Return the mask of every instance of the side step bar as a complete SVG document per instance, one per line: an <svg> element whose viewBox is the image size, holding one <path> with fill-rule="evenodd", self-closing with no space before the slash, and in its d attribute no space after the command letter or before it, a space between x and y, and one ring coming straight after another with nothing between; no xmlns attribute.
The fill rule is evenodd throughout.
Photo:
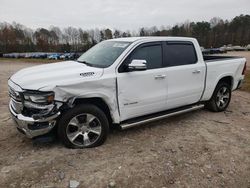
<svg viewBox="0 0 250 188"><path fill-rule="evenodd" d="M201 105L197 105L189 107L188 108L173 112L166 113L166 114L153 117L147 119L146 117L144 120L140 120L136 122L128 123L130 122L126 123L120 125L121 129L123 130L133 127L143 124L151 122L158 120L159 120L169 117L184 113L200 109L204 107L204 104L199 104Z"/></svg>

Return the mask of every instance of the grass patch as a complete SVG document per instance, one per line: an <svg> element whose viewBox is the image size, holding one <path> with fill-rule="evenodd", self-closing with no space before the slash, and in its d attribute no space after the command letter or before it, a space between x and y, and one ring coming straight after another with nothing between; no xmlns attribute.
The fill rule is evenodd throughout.
<svg viewBox="0 0 250 188"><path fill-rule="evenodd" d="M242 86L241 90L245 91L250 92L250 70L247 70L245 76L245 81L243 85Z"/></svg>
<svg viewBox="0 0 250 188"><path fill-rule="evenodd" d="M2 61L7 62L9 61L14 62L20 62L35 63L48 63L57 62L64 61L62 60L54 60L44 59L40 59L30 58L32 59L26 58L0 58L0 63L1 61L4 62Z"/></svg>

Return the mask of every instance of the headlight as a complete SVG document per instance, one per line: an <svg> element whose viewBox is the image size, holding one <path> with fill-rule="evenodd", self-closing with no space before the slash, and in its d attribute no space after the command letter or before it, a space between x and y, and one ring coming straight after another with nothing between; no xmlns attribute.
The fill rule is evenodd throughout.
<svg viewBox="0 0 250 188"><path fill-rule="evenodd" d="M51 104L54 100L54 93L52 92L25 92L24 94L24 98L26 101L30 101L34 103L47 104Z"/></svg>

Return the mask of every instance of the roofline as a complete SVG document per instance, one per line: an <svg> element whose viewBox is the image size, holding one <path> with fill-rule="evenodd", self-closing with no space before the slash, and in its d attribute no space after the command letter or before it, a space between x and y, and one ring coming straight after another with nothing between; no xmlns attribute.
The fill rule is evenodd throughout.
<svg viewBox="0 0 250 188"><path fill-rule="evenodd" d="M146 36L144 37L124 37L120 38L108 39L111 41L128 42L132 42L132 43L140 41L149 41L154 40L158 41L163 40L177 40L179 41L184 40L193 41L197 39L190 37L182 37L166 36Z"/></svg>

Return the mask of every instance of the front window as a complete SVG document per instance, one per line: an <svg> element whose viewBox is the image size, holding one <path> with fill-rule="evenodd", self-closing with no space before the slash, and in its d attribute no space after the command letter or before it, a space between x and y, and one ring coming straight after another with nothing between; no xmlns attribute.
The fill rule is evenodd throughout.
<svg viewBox="0 0 250 188"><path fill-rule="evenodd" d="M102 42L101 42L90 49L78 58L78 62L87 64L89 66L104 68L105 68L113 64L115 61L127 47L131 44L130 42L112 41L104 41Z"/></svg>
<svg viewBox="0 0 250 188"><path fill-rule="evenodd" d="M144 46L135 50L133 54L130 59L130 63L133 59L137 59L146 60L147 64L147 69L154 69L161 68L162 66L162 48L160 44L156 44L158 45L154 45Z"/></svg>

